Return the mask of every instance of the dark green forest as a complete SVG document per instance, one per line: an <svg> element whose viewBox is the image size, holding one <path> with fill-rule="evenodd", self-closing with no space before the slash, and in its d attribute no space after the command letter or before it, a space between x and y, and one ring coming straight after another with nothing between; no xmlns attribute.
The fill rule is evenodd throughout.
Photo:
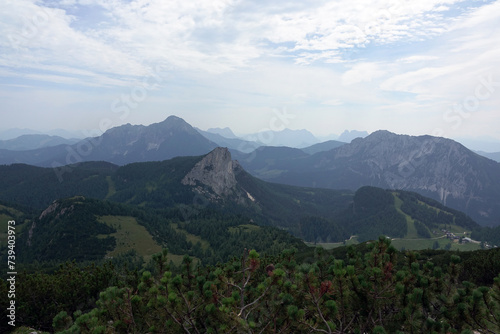
<svg viewBox="0 0 500 334"><path fill-rule="evenodd" d="M168 263L166 250L154 256L146 269L132 269L116 264L79 266L74 263L66 263L53 273L23 273L18 276L19 290L18 325L32 326L45 331L65 333L316 333L473 333L494 333L499 331L500 301L500 252L496 250L456 253L443 251L398 252L387 238L381 236L377 241L326 251L320 248L301 251L291 248L272 256L252 250L241 250L241 255L215 265L205 266L195 265L192 258L186 255L180 267L171 268ZM477 269L483 265L491 269L491 275L484 275ZM6 293L6 285L4 280L0 286L1 294Z"/></svg>
<svg viewBox="0 0 500 334"><path fill-rule="evenodd" d="M302 249L306 247L302 242L285 231L269 226L257 226L243 216L222 213L209 208L194 208L184 209L180 208L162 209L146 209L135 206L78 197L56 201L33 222L25 223L24 232L18 235L17 247L19 252L18 260L21 267L25 265L33 269L36 264L57 263L74 260L80 262L101 261L109 251L115 248L117 240L111 235L116 229L98 221L98 217L107 215L128 216L136 218L139 224L143 225L157 243L169 249L172 253L182 255L186 254L200 259L204 265L226 261L245 248L252 248L272 254L278 254L287 247L295 247ZM173 224L214 246L205 249L187 239L185 234L176 230ZM244 226L254 227L249 229Z"/></svg>
<svg viewBox="0 0 500 334"><path fill-rule="evenodd" d="M396 209L392 191L373 187L363 187L354 193L350 191L295 187L264 182L241 170L235 172L237 180L236 192L244 197L250 192L256 201L236 201L230 196L215 202L193 191L192 187L181 184L182 177L203 157L181 157L159 162L135 163L120 167L105 162L89 162L63 167L67 169L63 183L59 181L53 169L22 165L0 166L0 200L10 204L23 205L33 210L44 210L56 200L77 196L82 196L154 210L170 208L184 209L184 214L196 206L210 209L230 215L242 215L257 224L274 226L288 231L297 237L310 242L341 242L351 235L358 235L360 241L375 239L382 233L396 239L402 237L408 232L403 215ZM401 211L415 220L419 236L426 237L438 226L453 224L473 231L473 239L500 245L500 229L483 228L462 212L444 206L438 202L415 193L397 190L397 196L402 200ZM312 222L310 231L306 222Z"/></svg>

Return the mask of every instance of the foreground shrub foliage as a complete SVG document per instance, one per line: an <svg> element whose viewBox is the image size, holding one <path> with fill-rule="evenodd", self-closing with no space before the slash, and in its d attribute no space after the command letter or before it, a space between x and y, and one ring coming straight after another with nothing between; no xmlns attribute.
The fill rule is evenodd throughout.
<svg viewBox="0 0 500 334"><path fill-rule="evenodd" d="M318 249L314 261L298 265L294 259L294 250L284 251L279 258L262 257L254 250L244 252L242 257L214 267L193 269L192 258L185 256L181 273L173 274L168 267L166 250L154 256L157 269L155 275L148 271L143 272L136 287L110 287L101 293L95 309L85 314L77 312L71 316L62 311L54 318L53 329L66 333L399 333L469 333L473 330L483 333L497 332L500 318L500 278L496 279L493 287L476 287L471 283L458 281L460 258L454 255L445 269L431 263L420 261L416 253L407 253L404 259L405 263L396 265L397 252L386 237L370 244L371 251L362 255L351 248L346 261L337 260Z"/></svg>

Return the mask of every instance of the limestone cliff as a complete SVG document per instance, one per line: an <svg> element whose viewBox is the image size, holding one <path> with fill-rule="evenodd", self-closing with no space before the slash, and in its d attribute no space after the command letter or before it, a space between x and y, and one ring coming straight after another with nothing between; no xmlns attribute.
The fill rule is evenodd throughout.
<svg viewBox="0 0 500 334"><path fill-rule="evenodd" d="M204 157L189 172L182 180L182 184L193 186L206 186L219 198L235 194L237 182L235 175L235 170L238 164L236 161L232 161L230 153L227 148L218 147Z"/></svg>

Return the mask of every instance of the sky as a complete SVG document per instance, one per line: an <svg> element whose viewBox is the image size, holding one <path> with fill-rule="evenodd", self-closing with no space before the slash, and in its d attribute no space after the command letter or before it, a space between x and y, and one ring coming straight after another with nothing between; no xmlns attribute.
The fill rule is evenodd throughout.
<svg viewBox="0 0 500 334"><path fill-rule="evenodd" d="M59 128L82 131L94 135L125 123L149 125L175 114L198 128L230 127L237 135L267 130L306 129L319 136L342 133L346 129L372 132L381 129L403 134L417 135L428 134L452 138L479 138L500 142L500 1L418 0L338 0L334 1L268 0L64 0L60 1L0 0L0 129L27 128L43 131Z"/></svg>

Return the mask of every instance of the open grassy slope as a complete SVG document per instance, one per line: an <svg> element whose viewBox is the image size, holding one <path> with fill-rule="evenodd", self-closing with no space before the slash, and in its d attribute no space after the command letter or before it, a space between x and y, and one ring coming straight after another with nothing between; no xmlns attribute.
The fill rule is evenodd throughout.
<svg viewBox="0 0 500 334"><path fill-rule="evenodd" d="M108 234L116 239L116 245L114 249L109 251L105 256L110 257L125 253L131 249L134 249L141 256L148 260L152 255L161 251L161 246L153 239L151 235L144 226L140 225L134 217L126 216L101 216L97 220L111 227L117 231L110 234ZM109 235L97 235L100 237L107 237Z"/></svg>

